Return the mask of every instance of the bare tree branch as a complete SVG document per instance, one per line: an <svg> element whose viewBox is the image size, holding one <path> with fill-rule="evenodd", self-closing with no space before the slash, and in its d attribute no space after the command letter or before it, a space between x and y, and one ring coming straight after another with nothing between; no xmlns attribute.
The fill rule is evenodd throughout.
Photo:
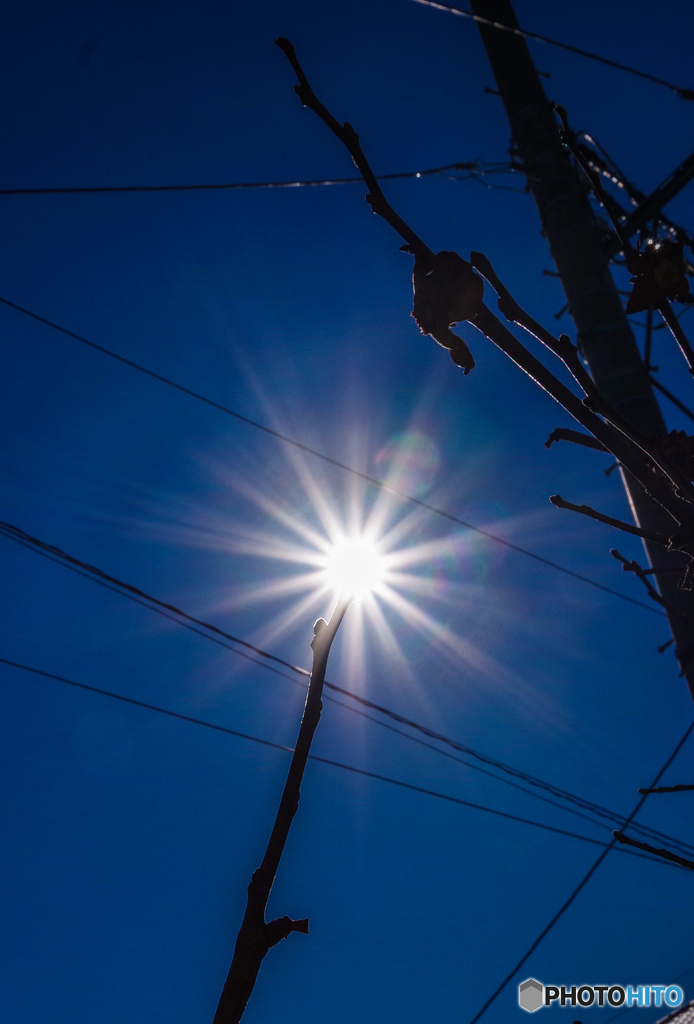
<svg viewBox="0 0 694 1024"><path fill-rule="evenodd" d="M466 319L498 347L601 443L671 517L678 528L670 545L694 554L694 489L683 471L661 450L651 450L647 440L640 437L606 407L581 363L575 348L566 336L556 340L518 306L496 276L488 260L480 254L473 255L500 293L503 308L511 318L544 342L568 367L586 394L585 402L572 392L521 343L478 298L477 279L470 265L455 253L434 253L387 202L359 143L358 136L350 124L341 125L315 95L289 41L281 37L276 42L291 64L299 83L295 89L303 104L313 110L345 145L370 191L368 199L374 212L383 217L408 243L400 248L415 255L415 317L422 330L450 350L453 358L467 373L475 364L465 343L450 332L449 326Z"/></svg>
<svg viewBox="0 0 694 1024"><path fill-rule="evenodd" d="M600 452L609 454L608 449L600 442L593 437L568 428L555 428L551 433L545 443L545 447L550 448L552 444L561 441L568 441Z"/></svg>
<svg viewBox="0 0 694 1024"><path fill-rule="evenodd" d="M629 271L635 274L638 254L632 245L629 236L624 232L622 223L614 207L610 197L602 185L601 177L587 159L584 153L578 145L568 123L568 114L564 107L555 103L553 108L559 117L562 127L560 133L562 143L569 149L574 158L581 168L588 179L596 196L608 215L615 233L620 243Z"/></svg>
<svg viewBox="0 0 694 1024"><path fill-rule="evenodd" d="M675 315L669 302L665 298L659 306L659 311L675 339L687 363L690 373L694 375L694 350L685 334L679 321Z"/></svg>
<svg viewBox="0 0 694 1024"><path fill-rule="evenodd" d="M520 306L500 280L486 255L476 252L471 252L470 257L472 265L489 283L497 293L499 309L507 319L518 324L540 341L562 361L586 395L601 399L598 390L580 360L577 349L565 333L556 338L536 321Z"/></svg>
<svg viewBox="0 0 694 1024"><path fill-rule="evenodd" d="M682 784L678 784L680 785L649 788L640 788L637 792L646 795L661 793L667 793L687 791L694 791L694 785Z"/></svg>
<svg viewBox="0 0 694 1024"><path fill-rule="evenodd" d="M628 845L647 852L661 858L672 862L689 869L694 870L694 862L661 848L655 848L649 844L634 840L623 833L615 830L613 833L614 837L622 844ZM649 792L641 790L640 792Z"/></svg>
<svg viewBox="0 0 694 1024"><path fill-rule="evenodd" d="M586 505L577 505L566 501L559 494L550 496L549 501L558 508L570 510L580 513L612 527L668 547L668 538L650 532L628 523L603 514Z"/></svg>
<svg viewBox="0 0 694 1024"><path fill-rule="evenodd" d="M680 498L683 488L693 489L682 473L670 465L665 455L648 452L623 431L606 423L588 407L588 400L582 401L532 354L498 319L483 303L480 311L469 322L498 347L575 419L580 423L627 469L638 479L647 491L672 517L682 528L686 522L686 536L694 544L694 516L690 505ZM659 485L664 476L671 486L663 487Z"/></svg>
<svg viewBox="0 0 694 1024"><path fill-rule="evenodd" d="M369 193L366 198L373 211L387 221L404 240L411 249L412 253L422 259L433 259L434 254L401 217L395 212L387 201L377 180L361 148L358 135L349 123L340 124L337 120L317 98L297 58L293 44L287 38L281 37L274 41L288 59L297 77L299 84L294 87L302 105L313 110L347 148L355 164L369 189Z"/></svg>
<svg viewBox="0 0 694 1024"><path fill-rule="evenodd" d="M632 245L627 231L620 218L621 209L605 191L600 176L587 159L569 126L567 111L561 106L555 103L554 108L562 123L561 139L588 178L596 196L609 217L623 251L627 267L632 274L633 291L626 306L627 313L636 312L645 308L657 308L674 337L687 364L690 373L694 374L694 351L671 307L667 297L677 298L684 302L689 301L689 291L681 243L666 241L648 243L643 251L637 251Z"/></svg>
<svg viewBox="0 0 694 1024"><path fill-rule="evenodd" d="M643 583L650 597L667 611L668 615L678 619L690 628L694 626L694 622L691 617L683 614L671 606L664 600L648 578L649 571L644 569L634 560L629 560L622 556L617 549L611 549L610 554L622 563L623 570L627 572L633 572ZM680 650L677 654L681 661L684 655L689 655L694 652L684 652Z"/></svg>
<svg viewBox="0 0 694 1024"><path fill-rule="evenodd" d="M294 931L308 933L308 919L296 920L285 917L269 922L265 921L266 907L293 819L298 808L301 784L312 741L322 710L321 698L330 647L350 602L346 601L338 605L329 623L320 618L314 626L313 653L313 667L303 716L280 804L262 863L254 873L248 888L247 907L238 935L230 970L212 1024L238 1024L251 994L263 959L271 948Z"/></svg>

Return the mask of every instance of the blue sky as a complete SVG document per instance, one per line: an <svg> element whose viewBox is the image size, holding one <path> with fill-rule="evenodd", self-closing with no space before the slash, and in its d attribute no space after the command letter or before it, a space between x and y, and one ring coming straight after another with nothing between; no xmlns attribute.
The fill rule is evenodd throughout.
<svg viewBox="0 0 694 1024"><path fill-rule="evenodd" d="M669 650L666 620L381 490L4 306L0 519L293 664L308 667L313 619L331 610L327 596L301 587L318 545L337 527L378 520L393 549L411 552L410 584L371 614L349 611L329 664L328 679L495 759L626 815L693 718L690 696ZM626 517L622 486L599 454L543 443L568 418L471 328L462 327L478 365L466 378L411 319L411 261L355 185L173 193L2 195L2 297L252 419L516 545L640 601L648 599L608 555L611 546L640 559L640 543L550 506L549 493ZM290 181L350 177L354 168L338 142L293 93L294 75L272 40L289 36L315 89L337 118L354 124L377 174L508 159L509 129L474 25L407 0L342 5L140 2L26 3L8 7L1 44L4 105L2 188ZM0 668L3 793L2 1018L15 1024L211 1021L230 960L250 875L261 859L288 763L286 752L173 719L3 664ZM294 935L268 954L244 1021L469 1023L574 888L600 851L596 846L313 761L270 905L272 916L310 917L311 935ZM3 658L287 746L294 742L303 700L301 687L2 537ZM515 983L530 975L551 984L660 984L682 977L686 998L694 997L691 878L682 871L615 851L483 1019L492 1024L520 1020ZM572 333L547 249L521 176L508 173L464 181L440 175L385 183L387 197L433 250L485 251L510 289L539 321ZM645 192L654 188L689 154L694 106L664 88L538 43L531 46L547 90ZM368 721L349 707L327 702L315 743L316 755L604 842L611 834ZM685 4L666 18L641 0L560 4L517 0L520 24L691 88L692 15ZM638 821L694 844L691 794L650 798ZM653 355L663 383L691 403L691 379L662 330ZM694 745L688 746L663 781L694 782ZM691 186L667 207L673 220L694 225ZM580 1020L607 1022L616 1011L591 1009ZM669 426L686 429L688 421L665 407ZM654 1021L659 1011L635 1009L632 1020ZM544 1010L571 1022L576 1010Z"/></svg>

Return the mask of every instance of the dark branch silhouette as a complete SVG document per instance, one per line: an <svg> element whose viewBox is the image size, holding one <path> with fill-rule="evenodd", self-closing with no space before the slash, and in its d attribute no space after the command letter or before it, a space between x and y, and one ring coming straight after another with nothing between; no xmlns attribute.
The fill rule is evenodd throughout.
<svg viewBox="0 0 694 1024"><path fill-rule="evenodd" d="M536 321L518 304L496 274L488 258L483 253L471 252L471 261L473 266L489 283L498 294L498 308L508 320L516 323L536 338L560 359L586 394L600 401L601 397L595 385L580 360L577 349L565 333L556 338Z"/></svg>
<svg viewBox="0 0 694 1024"><path fill-rule="evenodd" d="M641 788L637 791L642 794L669 793L687 791L694 791L694 785L682 784L678 784L680 785L649 788Z"/></svg>
<svg viewBox="0 0 694 1024"><path fill-rule="evenodd" d="M642 251L635 249L630 240L629 232L620 218L621 210L604 189L600 175L590 161L569 126L567 111L560 105L555 103L554 108L562 124L561 139L585 174L598 200L609 217L625 258L627 269L631 272L633 289L626 304L626 314L657 308L676 340L690 372L694 374L694 351L670 305L671 298L683 302L690 301L682 241L665 240L648 242Z"/></svg>
<svg viewBox="0 0 694 1024"><path fill-rule="evenodd" d="M643 487L673 520L673 534L669 546L694 555L694 490L690 477L663 447L642 437L604 402L582 364L576 349L565 334L557 340L521 309L495 274L486 256L474 252L469 263L453 252L435 253L388 203L364 153L356 132L349 123L341 124L320 101L313 90L289 40L282 38L275 41L288 59L299 82L294 88L303 105L314 111L346 147L369 189L367 199L373 211L385 219L407 244L400 248L414 255L415 317L421 329L451 351L452 359L468 373L475 363L465 343L448 329L455 323L466 320L501 350L591 434ZM498 293L503 314L535 336L563 361L584 393L582 398L565 385L508 330L482 301L473 267L479 269Z"/></svg>
<svg viewBox="0 0 694 1024"><path fill-rule="evenodd" d="M650 532L628 523L603 514L585 504L578 505L565 500L558 494L550 496L549 500L556 508L571 510L623 531L652 541L668 547L668 538Z"/></svg>
<svg viewBox="0 0 694 1024"><path fill-rule="evenodd" d="M470 264L452 250L435 253L395 211L386 200L363 151L357 134L349 123L340 124L316 96L289 40L275 40L289 61L299 82L295 89L303 105L309 107L345 145L370 192L366 197L373 211L383 217L407 243L400 248L414 256L414 317L422 333L431 336L450 352L453 359L468 374L475 362L465 343L449 330L457 323L468 322L509 357L517 366L571 415L591 435L555 431L550 440L571 439L612 455L631 483L638 483L636 508L641 508L642 488L667 514L671 522L658 515L657 534L606 516L586 506L572 505L555 495L555 504L587 515L605 523L694 558L694 437L648 438L624 420L601 395L567 335L555 338L519 306L499 279L485 254L471 253ZM620 216L603 189L597 173L587 162L583 169L611 217L633 279L627 311L661 309L667 320L668 298L683 299L689 288L679 242L654 243L643 252L634 249L623 231ZM564 365L574 379L568 387L510 331L484 303L482 277L497 291L499 311L546 346ZM603 859L603 853L533 945L471 1022L477 1021L576 897ZM670 608L645 576L641 575L651 597L691 629L690 618ZM692 869L694 863L654 848L648 850ZM648 374L652 368L634 359L636 377ZM693 650L677 650L681 666L694 654ZM630 564L615 552L625 569L643 573L636 563ZM679 340L690 366L694 368L694 353ZM630 822L643 804L643 796L623 828ZM570 133L562 110L567 146ZM534 145L546 146L545 135ZM680 585L686 589L688 569ZM501 72L496 76L503 93ZM640 423L660 422L641 418Z"/></svg>
<svg viewBox="0 0 694 1024"><path fill-rule="evenodd" d="M664 849L654 847L649 844L632 839L619 831L614 831L613 835L620 843L634 847L666 860L670 861L688 869L694 870L694 862ZM639 790L644 793L650 792L647 790Z"/></svg>
<svg viewBox="0 0 694 1024"><path fill-rule="evenodd" d="M602 443L591 436L568 428L555 428L551 433L545 443L545 447L549 448L554 443L561 441L568 441L595 450L602 452L608 452Z"/></svg>
<svg viewBox="0 0 694 1024"><path fill-rule="evenodd" d="M611 549L610 554L616 559L622 563L622 567L625 572L633 572L643 583L650 597L667 611L669 616L677 618L684 624L690 627L694 626L694 622L691 617L683 614L666 602L647 577L654 571L646 570L636 561L627 559L616 549ZM679 655L686 653L680 651Z"/></svg>
<svg viewBox="0 0 694 1024"><path fill-rule="evenodd" d="M248 888L247 907L238 935L230 970L219 1001L213 1024L236 1024L240 1021L253 988L263 959L271 948L294 931L308 933L308 919L294 920L286 916L269 922L265 921L266 907L293 819L298 808L301 785L314 734L320 719L322 708L322 693L329 652L338 628L350 602L344 600L337 607L329 623L319 618L314 626L313 651L313 666L303 716L280 804L262 863L254 873Z"/></svg>
<svg viewBox="0 0 694 1024"><path fill-rule="evenodd" d="M434 254L399 215L395 212L386 200L378 181L362 151L358 135L349 123L340 124L315 95L296 56L294 47L288 39L281 37L276 40L276 44L283 52L289 61L297 77L299 84L295 86L295 91L303 104L314 111L346 147L369 189L367 200L373 211L385 219L401 236L414 254L425 259L432 259Z"/></svg>

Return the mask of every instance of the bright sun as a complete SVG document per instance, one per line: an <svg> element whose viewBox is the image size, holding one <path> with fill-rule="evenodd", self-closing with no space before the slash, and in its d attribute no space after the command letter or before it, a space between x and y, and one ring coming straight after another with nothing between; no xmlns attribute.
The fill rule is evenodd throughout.
<svg viewBox="0 0 694 1024"><path fill-rule="evenodd" d="M215 473L225 486L223 510L192 514L196 543L208 544L228 555L253 557L254 563L245 571L240 560L233 562L237 574L232 587L225 578L219 607L245 615L254 606L266 606L254 641L269 649L275 642L307 627L319 615L329 618L335 608L353 600L345 628L349 642L343 646L345 667L353 679L365 680L367 656L373 645L405 674L410 668L404 652L420 652L423 637L457 666L463 663L487 672L486 658L460 628L461 615L468 609L477 614L487 556L481 536L463 528L452 532L432 524L424 507L404 508L396 492L407 484L405 477L386 473L386 487L375 492L365 480L351 479L334 494L335 480L319 466L308 466L304 455L287 450L277 473L249 457L248 472L230 474L224 460L215 465ZM276 567L263 567L261 560L273 561ZM228 494L236 496L230 507Z"/></svg>
<svg viewBox="0 0 694 1024"><path fill-rule="evenodd" d="M335 544L328 553L325 566L326 580L330 588L344 595L357 599L365 597L378 589L384 578L385 568L384 559L374 541L366 537L344 538Z"/></svg>

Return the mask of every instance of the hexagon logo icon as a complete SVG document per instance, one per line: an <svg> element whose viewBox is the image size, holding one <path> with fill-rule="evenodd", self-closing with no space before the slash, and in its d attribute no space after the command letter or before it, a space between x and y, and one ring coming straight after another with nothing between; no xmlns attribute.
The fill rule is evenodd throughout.
<svg viewBox="0 0 694 1024"><path fill-rule="evenodd" d="M529 978L518 986L518 1003L520 1007L530 1013L534 1012L542 1006L543 1002L543 984L533 978Z"/></svg>

